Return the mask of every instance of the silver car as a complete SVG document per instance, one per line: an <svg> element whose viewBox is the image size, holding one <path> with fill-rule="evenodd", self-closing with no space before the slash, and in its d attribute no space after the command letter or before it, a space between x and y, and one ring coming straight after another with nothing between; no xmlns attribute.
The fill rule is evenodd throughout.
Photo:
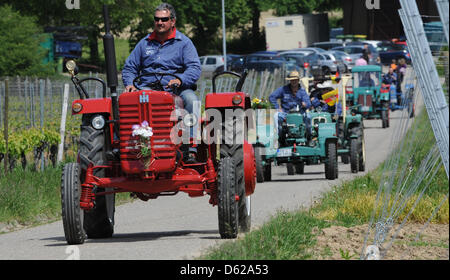
<svg viewBox="0 0 450 280"><path fill-rule="evenodd" d="M326 75L334 74L337 72L344 72L345 70L345 66L344 64L339 62L332 54L325 52L319 54L315 54L316 57L317 55L317 59L315 62L311 67L312 73Z"/></svg>
<svg viewBox="0 0 450 280"><path fill-rule="evenodd" d="M332 53L336 59L340 60L345 66L345 72L351 72L351 70L355 64L355 60L352 59L350 55L342 51L335 50L331 50L330 53Z"/></svg>
<svg viewBox="0 0 450 280"><path fill-rule="evenodd" d="M203 56L199 57L201 65L202 75L205 77L210 77L212 76L214 71L220 66L224 65L224 59L222 55L206 55L208 56Z"/></svg>
<svg viewBox="0 0 450 280"><path fill-rule="evenodd" d="M362 45L348 45L346 46L333 48L332 50L337 50L346 52L351 57L353 61L355 61L361 57L362 57L364 50L364 46ZM374 51L371 51L371 55L370 60L368 64L374 65L378 65L379 63L379 56L378 52ZM371 48L371 45L369 45L369 48Z"/></svg>

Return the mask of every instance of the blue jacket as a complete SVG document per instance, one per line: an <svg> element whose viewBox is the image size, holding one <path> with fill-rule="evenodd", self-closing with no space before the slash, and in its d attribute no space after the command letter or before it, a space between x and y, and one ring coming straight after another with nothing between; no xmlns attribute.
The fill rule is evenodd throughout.
<svg viewBox="0 0 450 280"><path fill-rule="evenodd" d="M274 105L275 109L279 109L279 106L277 100L281 98L281 105L283 112L288 113L292 109L299 105L300 109L305 110L311 107L311 103L309 97L304 89L300 87L294 97L291 91L289 84L279 88L272 93L269 97L269 101ZM306 108L302 108L302 102L306 102Z"/></svg>
<svg viewBox="0 0 450 280"><path fill-rule="evenodd" d="M386 73L388 74L383 75L383 81L381 81L385 84L396 84L397 82L397 75L398 74L394 73L391 75L392 74Z"/></svg>
<svg viewBox="0 0 450 280"><path fill-rule="evenodd" d="M167 41L162 44L155 40L151 40L149 35L140 40L125 62L122 72L122 79L125 86L132 85L133 79L139 75L152 72L162 72L174 74L181 78L183 84L181 90L192 88L200 77L201 73L201 66L197 51L191 40L183 34L177 30L174 38ZM142 82L139 86L144 87L148 83L156 81L156 78L152 75L141 78ZM176 78L170 76L166 76L161 80L164 87L169 81ZM158 75L158 80L162 77Z"/></svg>

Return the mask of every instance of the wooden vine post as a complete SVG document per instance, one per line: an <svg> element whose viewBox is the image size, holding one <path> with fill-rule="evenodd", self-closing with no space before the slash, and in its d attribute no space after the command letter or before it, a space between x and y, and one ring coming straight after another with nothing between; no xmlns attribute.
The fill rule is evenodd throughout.
<svg viewBox="0 0 450 280"><path fill-rule="evenodd" d="M8 151L8 117L9 89L9 82L7 77L5 80L5 88L4 107L4 129L5 149L4 164L4 168L5 176L8 172L9 153Z"/></svg>

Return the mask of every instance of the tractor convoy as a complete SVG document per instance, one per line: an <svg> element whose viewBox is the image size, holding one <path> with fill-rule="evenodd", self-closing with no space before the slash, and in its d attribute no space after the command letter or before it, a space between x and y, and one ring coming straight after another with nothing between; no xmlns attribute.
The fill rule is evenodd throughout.
<svg viewBox="0 0 450 280"><path fill-rule="evenodd" d="M373 66L353 67L352 76L343 76L333 80L341 89L332 101L333 105L341 104L341 114L322 111L318 109L305 113L295 109L288 113L279 136L273 126L273 115L263 116L259 110L251 111L252 103L249 94L241 91L247 75L230 72L219 73L212 78L213 92L206 95L204 102L204 115L200 118L185 114L181 98L164 89L163 77L170 76L183 82L179 76L168 73L149 73L136 77L133 83L138 90L117 94L116 89L118 84L115 58L114 41L109 29L108 12L104 7L105 27L104 44L107 69L107 82L97 78L78 79L76 62L69 61L66 65L80 98L72 102L72 114L81 116L81 130L77 162L66 164L63 169L61 190L62 216L66 241L70 244L83 244L86 238L107 238L112 236L114 231L115 193L127 192L144 201L183 192L190 197L209 195L209 203L218 208L218 227L221 238L236 238L239 232L249 231L251 226L251 198L258 182L271 181L273 165L286 165L288 175L303 174L306 165L324 164L325 178L331 180L338 178L338 156L344 164L350 163L352 172L365 171L364 118L382 118L383 127L389 127L389 110L408 108L414 114L412 105L412 89L408 88L407 104L390 104L390 88L386 88L380 84L381 68ZM215 93L215 79L224 74L237 76L238 81L234 92ZM91 98L83 85L86 80L94 80L102 84L103 98ZM184 159L186 147L193 145L197 147L197 160L193 163ZM190 137L183 136L195 126L199 127L201 142L196 144ZM155 81L146 85L138 83L143 76L153 76ZM248 131L254 126L256 132L256 141L251 141ZM351 88L344 87L349 80L353 80ZM107 97L107 87L111 93Z"/></svg>

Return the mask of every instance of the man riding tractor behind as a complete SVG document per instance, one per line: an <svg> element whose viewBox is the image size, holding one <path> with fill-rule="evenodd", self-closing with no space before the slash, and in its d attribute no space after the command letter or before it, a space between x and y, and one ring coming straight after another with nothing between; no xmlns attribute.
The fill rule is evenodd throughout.
<svg viewBox="0 0 450 280"><path fill-rule="evenodd" d="M310 98L306 92L301 86L299 82L301 77L297 71L292 71L286 79L290 83L277 89L269 96L269 100L278 111L274 116L275 118L275 125L277 129L279 137L282 134L281 131L282 124L290 110L295 109L298 107L300 111L304 116L308 138L310 137L311 131L310 122L306 112L311 106ZM279 99L281 104L281 109L277 101L277 100Z"/></svg>

